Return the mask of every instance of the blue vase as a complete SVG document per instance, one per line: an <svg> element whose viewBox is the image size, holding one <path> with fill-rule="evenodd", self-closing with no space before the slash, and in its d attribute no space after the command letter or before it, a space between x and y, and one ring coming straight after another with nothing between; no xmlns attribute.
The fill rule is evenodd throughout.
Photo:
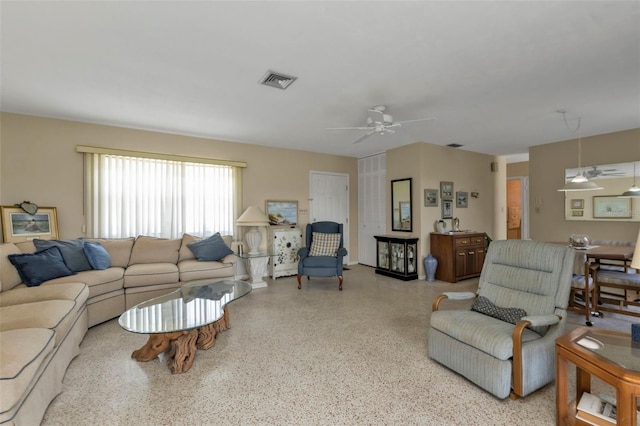
<svg viewBox="0 0 640 426"><path fill-rule="evenodd" d="M433 282L435 279L435 275L438 264L438 260L429 253L423 260L425 272L426 272L426 277L427 281Z"/></svg>

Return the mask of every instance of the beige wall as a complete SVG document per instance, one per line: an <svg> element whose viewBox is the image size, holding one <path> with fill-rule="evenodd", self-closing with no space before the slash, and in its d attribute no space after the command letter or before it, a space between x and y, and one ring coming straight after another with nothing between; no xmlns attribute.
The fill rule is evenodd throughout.
<svg viewBox="0 0 640 426"><path fill-rule="evenodd" d="M357 158L329 155L294 150L270 148L254 145L107 126L13 114L3 113L0 117L0 160L0 203L5 206L28 200L42 206L57 206L61 238L72 238L82 236L83 214L83 156L75 151L76 145L84 145L234 160L247 162L248 166L243 172L243 206L257 205L264 209L266 199L298 200L300 210L299 221L302 228L309 220L309 170L348 174L350 187L349 202L350 259L357 260L358 199Z"/></svg>
<svg viewBox="0 0 640 426"><path fill-rule="evenodd" d="M529 162L519 162L507 164L507 176L508 178L512 177L516 177L529 176Z"/></svg>
<svg viewBox="0 0 640 426"><path fill-rule="evenodd" d="M556 190L564 185L564 172L566 168L578 167L578 140L569 140L530 147L529 152L530 200L530 235L532 239L543 241L567 241L570 234L587 234L593 239L632 241L637 239L640 224L619 220L603 222L585 221L566 221L564 210L564 193ZM590 137L582 138L582 166L598 165L636 161L640 161L640 128ZM636 209L640 208L640 200L634 198L632 208Z"/></svg>
<svg viewBox="0 0 640 426"><path fill-rule="evenodd" d="M505 195L497 195L496 187L504 184L505 167L499 167L498 172L491 172L491 163L499 159L493 156L421 142L387 151L387 180L406 178L413 178L412 192L414 224L412 233L391 232L391 218L387 217L387 233L391 235L411 235L419 238L419 263L430 250L430 233L434 231L434 224L441 216L441 199L438 200L438 207L424 207L424 189L439 189L441 180L454 182L454 192L460 191L469 192L468 208L456 208L454 200L453 216L459 218L461 229L486 232L494 239L505 238L506 230L504 211ZM499 230L496 226L496 217L503 217ZM470 192L479 192L479 198L470 198ZM451 229L451 220L446 220L447 229ZM390 194L387 192L387 205L390 205ZM418 273L424 275L422 264Z"/></svg>

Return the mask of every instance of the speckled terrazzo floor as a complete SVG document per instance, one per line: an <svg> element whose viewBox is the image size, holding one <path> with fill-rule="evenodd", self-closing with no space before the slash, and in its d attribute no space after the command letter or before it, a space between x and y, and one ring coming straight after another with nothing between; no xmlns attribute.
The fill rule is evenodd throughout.
<svg viewBox="0 0 640 426"><path fill-rule="evenodd" d="M81 353L71 364L65 377L63 392L49 405L43 425L388 425L555 425L555 390L552 384L523 399L515 401L496 399L458 375L429 359L426 353L428 324L433 297L445 290L475 290L477 278L456 283L416 281L405 282L377 275L372 268L354 264L345 274L344 291L339 292L336 279L313 278L298 291L295 276L270 280L268 288L258 289L230 305L231 329L220 334L214 347L206 351L199 351L190 372L173 376L159 359L142 364L130 358L131 352L146 343L146 336L126 332L113 320L90 329L81 346ZM597 327L629 331L629 319L609 315L595 321ZM570 314L571 326L583 325L585 318Z"/></svg>

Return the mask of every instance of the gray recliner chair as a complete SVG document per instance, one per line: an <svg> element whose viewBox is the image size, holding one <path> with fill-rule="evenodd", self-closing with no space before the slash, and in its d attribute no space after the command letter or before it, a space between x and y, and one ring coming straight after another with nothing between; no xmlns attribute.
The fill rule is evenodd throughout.
<svg viewBox="0 0 640 426"><path fill-rule="evenodd" d="M571 248L562 245L523 240L492 241L489 247L479 281L478 293L464 292L443 293L434 300L428 339L428 353L431 358L462 375L477 385L501 399L511 395L512 399L528 395L555 379L555 339L563 334L567 316L567 308L575 256ZM446 298L455 299L475 299L470 310L438 310L440 302Z"/></svg>

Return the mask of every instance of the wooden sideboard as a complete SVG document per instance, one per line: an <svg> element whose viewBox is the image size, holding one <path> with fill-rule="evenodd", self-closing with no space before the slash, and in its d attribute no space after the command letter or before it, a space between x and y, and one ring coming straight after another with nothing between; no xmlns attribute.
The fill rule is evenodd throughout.
<svg viewBox="0 0 640 426"><path fill-rule="evenodd" d="M486 251L485 233L466 233L430 233L430 246L431 254L438 260L438 264L435 277L436 279L449 282L456 282L460 280L479 276L483 267Z"/></svg>

